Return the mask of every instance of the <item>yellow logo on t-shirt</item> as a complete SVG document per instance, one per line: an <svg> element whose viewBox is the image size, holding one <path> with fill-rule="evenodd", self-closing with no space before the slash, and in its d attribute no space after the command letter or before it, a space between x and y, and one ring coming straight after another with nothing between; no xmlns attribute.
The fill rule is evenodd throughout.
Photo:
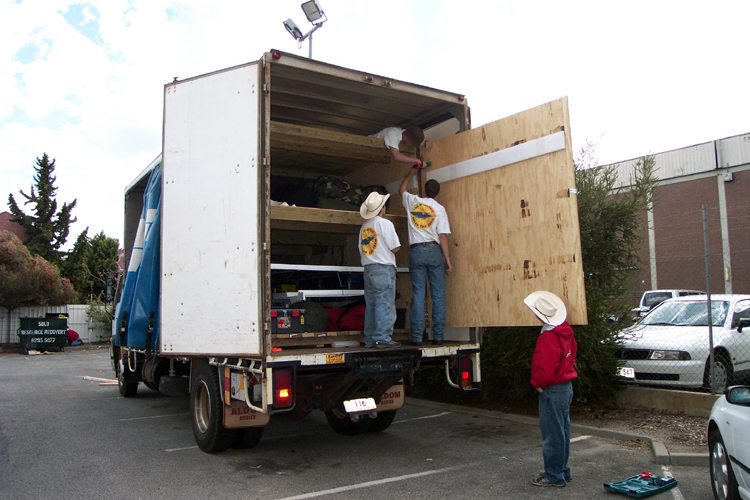
<svg viewBox="0 0 750 500"><path fill-rule="evenodd" d="M362 229L361 238L361 242L362 250L365 255L370 256L374 253L377 248L378 244L378 237L376 231L371 227L366 227Z"/></svg>
<svg viewBox="0 0 750 500"><path fill-rule="evenodd" d="M420 202L415 204L410 213L412 222L417 229L428 229L433 225L436 219L436 212L432 206Z"/></svg>

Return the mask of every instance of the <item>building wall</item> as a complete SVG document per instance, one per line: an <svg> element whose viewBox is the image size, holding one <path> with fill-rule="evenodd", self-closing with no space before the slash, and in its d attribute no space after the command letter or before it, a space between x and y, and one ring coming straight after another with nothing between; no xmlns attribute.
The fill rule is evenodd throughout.
<svg viewBox="0 0 750 500"><path fill-rule="evenodd" d="M652 214L643 213L643 241L640 254L643 264L634 274L629 299L634 308L643 292L652 289L686 289L707 290L706 265L702 206L706 204L710 270L710 289L712 293L735 293L750 294L750 133L671 151L655 154L657 179L656 200ZM631 181L635 159L615 164L618 170L618 187L627 188Z"/></svg>

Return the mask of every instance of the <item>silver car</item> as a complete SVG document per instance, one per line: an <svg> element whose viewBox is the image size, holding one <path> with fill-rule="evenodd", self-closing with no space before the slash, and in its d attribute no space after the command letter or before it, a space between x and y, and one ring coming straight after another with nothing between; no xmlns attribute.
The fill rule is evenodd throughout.
<svg viewBox="0 0 750 500"><path fill-rule="evenodd" d="M713 392L723 393L733 380L741 381L750 375L750 295L711 295L711 318L714 352L714 379L711 385L709 373L710 359L709 319L707 303L708 297L702 294L666 300L655 308L638 323L619 334L623 343L619 355L621 361L620 375L624 380L641 384L676 386L690 388L713 388Z"/></svg>
<svg viewBox="0 0 750 500"><path fill-rule="evenodd" d="M737 386L729 389L726 395L717 399L710 414L708 426L708 436L711 483L714 497L719 500L727 499L731 500L738 499L750 500L750 386Z"/></svg>

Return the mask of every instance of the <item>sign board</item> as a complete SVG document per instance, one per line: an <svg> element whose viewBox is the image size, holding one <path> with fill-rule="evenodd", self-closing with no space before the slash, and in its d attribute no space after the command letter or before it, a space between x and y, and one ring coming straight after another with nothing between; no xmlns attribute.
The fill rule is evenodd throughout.
<svg viewBox="0 0 750 500"><path fill-rule="evenodd" d="M18 332L21 351L25 351L32 349L64 348L67 343L67 319L63 318L20 318L20 327Z"/></svg>

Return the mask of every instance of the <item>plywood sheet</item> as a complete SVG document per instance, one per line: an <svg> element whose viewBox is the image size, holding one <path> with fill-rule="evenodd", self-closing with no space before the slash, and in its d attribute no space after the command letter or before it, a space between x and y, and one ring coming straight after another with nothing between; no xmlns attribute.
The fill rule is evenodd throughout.
<svg viewBox="0 0 750 500"><path fill-rule="evenodd" d="M445 206L450 218L452 233L449 239L454 272L447 280L447 326L532 326L540 323L523 303L523 298L535 290L547 290L558 294L568 306L568 321L572 324L587 323L576 197L569 195L569 189L576 188L567 105L567 99L563 98L498 121L436 142L429 154L433 170L562 131L566 134L566 149L478 174L443 183L437 200Z"/></svg>

